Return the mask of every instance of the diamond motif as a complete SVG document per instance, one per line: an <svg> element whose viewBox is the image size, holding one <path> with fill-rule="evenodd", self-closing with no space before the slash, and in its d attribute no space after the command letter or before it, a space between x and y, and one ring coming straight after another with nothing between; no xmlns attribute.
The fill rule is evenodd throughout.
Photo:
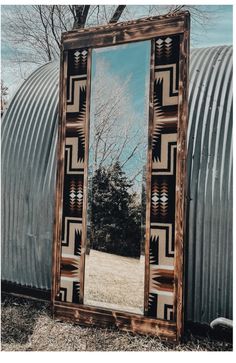
<svg viewBox="0 0 236 363"><path fill-rule="evenodd" d="M156 195L152 197L152 200L155 202L157 202L159 199Z"/></svg>
<svg viewBox="0 0 236 363"><path fill-rule="evenodd" d="M172 42L172 39L169 37L165 39L165 43L169 44L170 43Z"/></svg>
<svg viewBox="0 0 236 363"><path fill-rule="evenodd" d="M156 44L161 45L163 42L163 40L159 38L156 42Z"/></svg>
<svg viewBox="0 0 236 363"><path fill-rule="evenodd" d="M78 199L82 199L83 195L82 193L78 193L77 196Z"/></svg>

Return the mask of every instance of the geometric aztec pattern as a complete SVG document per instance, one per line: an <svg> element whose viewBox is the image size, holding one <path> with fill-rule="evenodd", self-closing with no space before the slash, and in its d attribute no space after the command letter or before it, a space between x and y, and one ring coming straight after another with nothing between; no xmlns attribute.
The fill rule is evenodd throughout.
<svg viewBox="0 0 236 363"><path fill-rule="evenodd" d="M176 159L179 77L179 56L180 40L178 35L155 38L155 68L154 91L154 119L152 141L151 207L150 220L149 281L149 293L148 316L171 321L175 320L174 311L174 265L175 243L175 204L176 182ZM63 201L61 255L60 264L60 293L58 299L64 302L79 303L80 287L80 267L84 188L84 165L85 143L87 66L88 48L68 51L67 89L66 134Z"/></svg>
<svg viewBox="0 0 236 363"><path fill-rule="evenodd" d="M58 300L65 302L79 303L80 287L80 265L82 232L84 176L85 133L86 109L87 62L88 49L69 50L68 55L67 88L66 93L67 97L66 120L66 132L65 155L63 201L62 224L61 259L60 260L60 292Z"/></svg>
<svg viewBox="0 0 236 363"><path fill-rule="evenodd" d="M149 252L149 295L148 316L159 319L170 320L175 320L174 313L174 265L175 243L175 204L176 182L176 156L177 134L178 110L179 70L179 35L174 36L160 37L155 39L155 68L154 91L154 120L152 140L152 164L151 187L150 249Z"/></svg>

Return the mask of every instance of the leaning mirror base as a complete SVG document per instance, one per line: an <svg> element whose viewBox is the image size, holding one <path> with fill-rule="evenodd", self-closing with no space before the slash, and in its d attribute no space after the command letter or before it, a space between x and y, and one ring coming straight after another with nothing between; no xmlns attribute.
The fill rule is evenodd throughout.
<svg viewBox="0 0 236 363"><path fill-rule="evenodd" d="M160 320L140 315L102 308L93 307L88 305L65 303L56 301L53 305L53 318L80 324L81 325L98 326L103 328L116 327L121 330L136 333L160 337L163 340L168 340L177 342L179 340L176 329L176 322Z"/></svg>

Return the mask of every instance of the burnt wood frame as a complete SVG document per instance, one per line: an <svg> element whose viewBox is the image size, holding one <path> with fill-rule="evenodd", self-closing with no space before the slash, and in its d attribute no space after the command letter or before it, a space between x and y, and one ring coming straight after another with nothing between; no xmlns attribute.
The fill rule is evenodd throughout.
<svg viewBox="0 0 236 363"><path fill-rule="evenodd" d="M54 234L52 279L52 297L53 315L58 318L84 324L106 326L116 326L123 330L146 334L157 335L164 339L168 339L178 341L183 332L183 260L184 256L185 204L186 156L186 146L188 111L188 76L190 16L188 12L183 12L178 14L140 19L123 23L113 24L85 29L74 30L63 34L62 39L60 78L60 93L58 143L57 156L58 160L55 202ZM66 111L66 83L68 50L86 47L89 53L87 71L87 88L85 148L85 166L83 211L86 212L87 196L87 178L89 123L91 68L91 50L95 48L153 39L160 36L180 35L179 80L179 91L177 143L176 197L175 238L174 288L176 321L168 321L146 317L148 301L149 277L149 246L150 228L146 229L145 262L145 269L144 316L102 308L98 308L84 305L83 300L84 273L86 234L86 218L83 218L82 233L82 247L80 273L81 290L79 304L61 302L56 299L59 290L60 278L60 263L62 210L64 166L65 133ZM154 114L153 94L154 70L154 56L152 50L150 73L149 131L148 144L147 207L147 222L150 221L150 209L151 197L150 193L151 173L151 154L152 122Z"/></svg>

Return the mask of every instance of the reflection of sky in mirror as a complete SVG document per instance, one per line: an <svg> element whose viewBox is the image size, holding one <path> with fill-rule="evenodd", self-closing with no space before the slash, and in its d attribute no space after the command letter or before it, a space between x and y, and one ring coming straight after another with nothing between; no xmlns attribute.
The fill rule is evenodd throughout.
<svg viewBox="0 0 236 363"><path fill-rule="evenodd" d="M92 73L91 106L90 118L91 128L90 140L93 141L93 126L96 121L94 117L97 105L102 100L97 100L99 89L96 89L96 84L100 83L105 91L101 93L101 97L110 98L114 93L116 84L126 86L126 94L122 95L125 99L120 103L126 108L126 113L122 113L116 118L116 123L119 123L121 128L128 127L129 138L120 158L122 164L134 149L136 144L142 140L142 145L137 149L132 157L125 164L123 168L127 176L131 179L136 175L138 170L143 170L143 166L146 164L147 146L148 110L149 87L150 67L150 41L144 41L135 43L108 47L104 48L94 49L92 53ZM141 172L134 180L134 189L140 191L142 176ZM124 138L121 131L114 128L114 132L119 136L115 142L118 144L123 142ZM101 74L99 66L102 61L105 66L104 80L101 84ZM90 147L90 167L94 151ZM115 140L114 136L111 140Z"/></svg>
<svg viewBox="0 0 236 363"><path fill-rule="evenodd" d="M144 105L147 88L143 85L148 84L149 80L150 52L150 41L143 41L134 43L96 49L93 51L92 70L92 80L95 76L96 72L96 62L97 58L102 57L108 62L109 62L111 71L125 81L127 76L131 74L131 79L129 83L129 88L132 99L132 106L136 109L134 110L142 115L146 106Z"/></svg>

